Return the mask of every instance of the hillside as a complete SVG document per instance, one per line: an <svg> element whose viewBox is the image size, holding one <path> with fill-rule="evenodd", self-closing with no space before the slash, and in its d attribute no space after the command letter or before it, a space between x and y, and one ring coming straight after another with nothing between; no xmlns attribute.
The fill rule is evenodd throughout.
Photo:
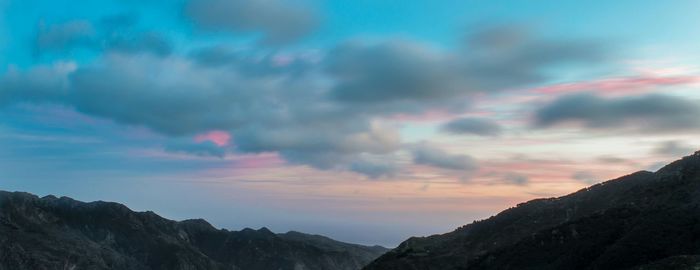
<svg viewBox="0 0 700 270"><path fill-rule="evenodd" d="M216 229L206 221L200 219L177 222L163 218L152 212L135 212L121 204L105 202L86 203L63 197L46 196L42 198L26 193L0 192L0 270L110 269L122 269L203 270L207 269L282 270L358 270L387 250L381 247L368 247L339 242L328 238L294 232L277 235L267 229L234 231Z"/></svg>
<svg viewBox="0 0 700 270"><path fill-rule="evenodd" d="M700 151L670 164L654 173L642 171L592 186L563 197L533 200L504 211L493 217L464 226L449 233L427 237L410 238L395 249L382 256L365 268L366 270L455 269L698 269L700 248Z"/></svg>

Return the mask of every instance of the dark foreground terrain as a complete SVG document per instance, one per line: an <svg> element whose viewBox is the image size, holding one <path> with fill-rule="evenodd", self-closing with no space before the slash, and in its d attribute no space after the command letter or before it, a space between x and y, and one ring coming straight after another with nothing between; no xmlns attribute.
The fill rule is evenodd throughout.
<svg viewBox="0 0 700 270"><path fill-rule="evenodd" d="M240 269L245 270L267 269L282 270L306 270L325 269L353 270L361 268L387 250L381 247L369 247L338 242L325 237L294 232L275 234L264 228L257 230L228 231L216 229L204 220L189 220L178 222L165 219L152 212L135 212L120 204L104 202L83 203L66 197L58 198L51 196L41 198L27 193L0 192L0 270L18 270L145 269L180 270Z"/></svg>
<svg viewBox="0 0 700 270"><path fill-rule="evenodd" d="M700 169L700 152L670 164L654 173L643 171L599 184L560 198L540 199L520 204L493 217L467 225L447 234L424 237L415 237L407 240L394 250L382 256L364 269L369 270L391 270L432 269L439 270L462 269L539 269L642 269L646 270L677 269L700 269Z"/></svg>

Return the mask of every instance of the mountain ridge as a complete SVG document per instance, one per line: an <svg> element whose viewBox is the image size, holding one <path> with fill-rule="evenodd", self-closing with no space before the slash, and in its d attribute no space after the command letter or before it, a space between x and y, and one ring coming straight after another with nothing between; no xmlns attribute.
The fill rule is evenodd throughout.
<svg viewBox="0 0 700 270"><path fill-rule="evenodd" d="M700 241L700 226L692 225L700 223L700 150L691 155L671 163L655 172L641 171L591 186L562 197L538 199L519 204L485 220L476 221L445 234L410 238L366 267L365 270L420 269L620 269L639 267L669 258L683 256L690 258L700 253ZM657 240L653 235L667 235ZM668 260L669 264L679 260Z"/></svg>
<svg viewBox="0 0 700 270"><path fill-rule="evenodd" d="M58 197L51 195L40 197L29 193L0 191L0 270L45 269L249 269L287 269L294 270L309 269L338 269L349 270L359 269L387 250L379 246L370 247L340 242L324 237L322 242L309 240L322 237L295 232L291 238L286 234L276 234L264 227L257 230L246 228L237 232L216 228L204 219L193 219L174 221L163 218L151 211L135 212L122 204L102 201L83 202L67 197Z"/></svg>
<svg viewBox="0 0 700 270"><path fill-rule="evenodd" d="M297 232L275 233L264 227L257 229L245 228L239 231L219 230L204 219L168 220L151 211L135 212L123 204L101 201L83 202L67 197L46 196L40 197L29 193L0 191L0 270L87 269L171 269L191 270L202 269L291 270L360 269L373 270L528 269L618 269L641 270L674 269L700 269L700 150L694 154L673 162L654 172L640 171L591 186L561 197L534 199L507 209L491 217L462 226L448 233L422 237L411 237L389 252L381 246L366 246L340 242L324 236Z"/></svg>

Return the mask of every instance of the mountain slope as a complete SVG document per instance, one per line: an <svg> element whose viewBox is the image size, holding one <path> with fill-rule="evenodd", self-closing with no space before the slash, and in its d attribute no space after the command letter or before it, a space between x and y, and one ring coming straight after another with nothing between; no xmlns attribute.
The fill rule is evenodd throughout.
<svg viewBox="0 0 700 270"><path fill-rule="evenodd" d="M661 269L693 269L689 268L673 268L673 265L696 265L700 249L700 151L670 164L655 173L639 172L590 187L564 197L534 200L504 211L493 217L467 225L447 234L410 239L364 268L368 270L417 269Z"/></svg>
<svg viewBox="0 0 700 270"><path fill-rule="evenodd" d="M341 253L350 254L355 257L357 257L360 261L365 262L360 266L363 266L375 259L380 255L385 253L389 250L384 247L376 245L371 247L354 244L351 244L337 241L327 237L319 235L314 235L306 234L294 231L292 231L282 234L278 234L279 237L291 241L295 241L311 245L323 250Z"/></svg>
<svg viewBox="0 0 700 270"><path fill-rule="evenodd" d="M226 269L237 269L254 270L258 269L291 270L339 269L344 270L359 269L387 250L380 247L368 247L343 243L326 238L322 241L314 240L320 237L298 233L277 235L264 228L259 230L245 229L241 231L218 230L203 220L189 220L178 222L165 219L152 212L135 212L120 204L104 202L83 203L66 197L59 198L48 196L42 198L25 193L0 192L0 270L85 269L159 269L165 270Z"/></svg>

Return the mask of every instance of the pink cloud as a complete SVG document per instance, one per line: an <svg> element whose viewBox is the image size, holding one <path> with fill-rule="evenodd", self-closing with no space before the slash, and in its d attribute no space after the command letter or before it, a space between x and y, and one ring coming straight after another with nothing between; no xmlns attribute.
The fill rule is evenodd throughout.
<svg viewBox="0 0 700 270"><path fill-rule="evenodd" d="M613 78L599 80L568 83L546 86L532 89L532 93L551 94L584 91L595 91L611 93L638 92L645 91L655 87L694 84L700 82L700 76L694 75L662 76L650 75L642 75L638 76Z"/></svg>
<svg viewBox="0 0 700 270"><path fill-rule="evenodd" d="M281 159L278 154L274 153L265 153L263 154L247 155L239 156L235 158L235 163L237 168L266 168L273 167L285 164L284 160Z"/></svg>
<svg viewBox="0 0 700 270"><path fill-rule="evenodd" d="M441 110L431 110L433 111L428 111L421 114L396 114L391 116L390 119L399 121L410 122L433 122L440 121L453 118L454 114Z"/></svg>
<svg viewBox="0 0 700 270"><path fill-rule="evenodd" d="M224 146L228 145L231 139L231 137L229 133L224 131L218 131L214 130L216 131L212 131L205 133L196 135L193 140L198 143L209 141L219 146Z"/></svg>
<svg viewBox="0 0 700 270"><path fill-rule="evenodd" d="M580 160L575 162L563 159L531 159L524 157L517 157L507 160L500 160L486 161L482 163L481 177L487 177L493 175L499 175L504 172L515 172L525 174L529 176L533 183L546 184L546 183L557 184L569 182L582 186L590 185L587 183L579 183L571 177L577 172L588 171L593 173L597 176L596 181L603 181L613 179L639 169L637 164L617 164L601 163L596 160Z"/></svg>

